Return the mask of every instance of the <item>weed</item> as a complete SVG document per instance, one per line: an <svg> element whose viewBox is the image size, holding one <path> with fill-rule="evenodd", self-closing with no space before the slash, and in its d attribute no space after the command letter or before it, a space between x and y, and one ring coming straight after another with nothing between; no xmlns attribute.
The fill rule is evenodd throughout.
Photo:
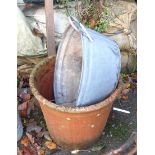
<svg viewBox="0 0 155 155"><path fill-rule="evenodd" d="M128 124L119 120L115 120L117 119L113 120L107 123L105 130L105 131L108 135L112 135L116 140L120 140L122 141L126 140L129 136L129 129Z"/></svg>

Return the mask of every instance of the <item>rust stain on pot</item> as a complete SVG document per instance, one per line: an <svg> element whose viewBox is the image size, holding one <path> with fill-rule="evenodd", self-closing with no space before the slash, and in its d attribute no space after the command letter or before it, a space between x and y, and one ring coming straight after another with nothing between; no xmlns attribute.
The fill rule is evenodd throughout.
<svg viewBox="0 0 155 155"><path fill-rule="evenodd" d="M54 75L55 61L55 57L49 57L43 61L38 64L33 70L30 76L30 85L32 92L39 102L50 134L54 141L59 145L65 148L72 149L79 149L86 148L90 146L97 141L101 134L105 126L112 106L113 102L120 93L123 87L121 82L119 82L117 89L107 98L103 101L90 106L82 107L77 107L73 108L56 105L56 104L50 101L54 99L53 84Z"/></svg>

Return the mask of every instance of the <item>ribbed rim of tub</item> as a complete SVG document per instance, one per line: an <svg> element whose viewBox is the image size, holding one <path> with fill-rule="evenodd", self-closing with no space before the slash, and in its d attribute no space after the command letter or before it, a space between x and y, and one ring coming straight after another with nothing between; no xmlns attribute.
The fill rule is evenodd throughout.
<svg viewBox="0 0 155 155"><path fill-rule="evenodd" d="M73 107L67 107L60 105L58 105L48 100L40 94L38 90L36 88L34 83L34 79L38 69L46 64L47 64L48 61L56 58L55 56L51 56L51 57L46 58L38 64L35 66L30 75L29 83L30 85L31 90L33 94L39 102L40 102L44 105L45 105L49 108L55 109L56 111L72 113L85 113L95 111L107 106L108 106L108 104L114 101L122 90L123 86L123 84L121 80L119 82L118 86L112 94L104 100L100 102L93 105L86 106L82 107L77 107L71 108Z"/></svg>

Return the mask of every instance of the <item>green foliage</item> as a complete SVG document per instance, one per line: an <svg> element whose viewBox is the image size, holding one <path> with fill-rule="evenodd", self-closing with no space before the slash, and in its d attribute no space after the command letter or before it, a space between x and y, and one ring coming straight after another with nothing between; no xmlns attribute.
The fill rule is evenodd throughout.
<svg viewBox="0 0 155 155"><path fill-rule="evenodd" d="M72 1L70 0L56 0L57 4L63 5L67 5L69 1Z"/></svg>
<svg viewBox="0 0 155 155"><path fill-rule="evenodd" d="M98 6L99 5L94 5L91 1L87 2L88 4L83 5L83 9L82 10L79 14L79 17L81 21L86 27L91 28L92 28L91 26L92 22L91 24L92 20L94 20L96 22L94 27L93 28L95 30L102 33L105 32L109 25L110 21L112 21L112 15L111 15L109 10L108 8L104 6L100 12Z"/></svg>
<svg viewBox="0 0 155 155"><path fill-rule="evenodd" d="M121 73L121 78L124 83L126 80L127 74L123 73Z"/></svg>
<svg viewBox="0 0 155 155"><path fill-rule="evenodd" d="M99 20L98 20L96 25L94 29L97 31L103 33L101 32L105 32L108 27L110 22L112 19L109 11L108 8L104 7L104 11L103 11Z"/></svg>
<svg viewBox="0 0 155 155"><path fill-rule="evenodd" d="M74 1L72 0L59 0L58 4L62 7L60 8L65 8L65 12L66 16L74 16L73 12L69 9L69 2Z"/></svg>
<svg viewBox="0 0 155 155"><path fill-rule="evenodd" d="M65 14L68 16L72 15L73 16L77 16L80 20L86 27L91 28L95 30L101 33L105 32L108 27L111 20L112 20L110 12L107 7L104 6L101 10L102 11L98 11L100 10L98 5L94 4L92 0L83 0L82 3L82 11L81 8L79 12L79 10L75 10L74 15L73 13L68 7L68 3L73 0L59 0L59 4L64 6L66 10ZM92 20L94 20L94 27L92 28L91 25Z"/></svg>
<svg viewBox="0 0 155 155"><path fill-rule="evenodd" d="M124 141L125 140L128 138L130 133L129 132L129 128L128 124L122 121L115 119L107 123L105 130L105 132L109 135L111 135L116 139Z"/></svg>

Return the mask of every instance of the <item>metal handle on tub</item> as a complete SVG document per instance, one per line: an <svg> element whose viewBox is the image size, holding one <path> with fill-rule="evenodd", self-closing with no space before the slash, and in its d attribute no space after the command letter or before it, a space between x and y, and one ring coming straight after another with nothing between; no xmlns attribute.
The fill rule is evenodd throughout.
<svg viewBox="0 0 155 155"><path fill-rule="evenodd" d="M83 35L84 35L91 41L93 41L92 37L90 35L87 31L85 27L74 17L73 16L69 16L68 18L70 23L75 30L79 32Z"/></svg>

